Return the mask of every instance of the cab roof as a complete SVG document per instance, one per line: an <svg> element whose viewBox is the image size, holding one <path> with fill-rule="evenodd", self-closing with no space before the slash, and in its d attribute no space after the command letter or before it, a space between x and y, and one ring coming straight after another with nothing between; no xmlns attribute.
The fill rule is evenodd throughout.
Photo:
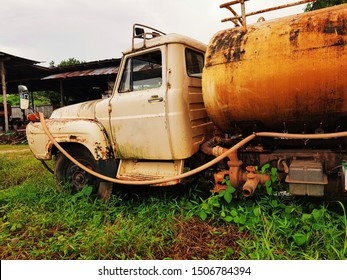
<svg viewBox="0 0 347 280"><path fill-rule="evenodd" d="M151 38L143 39L139 42L135 44L134 45L133 49L129 49L122 53L124 54L128 54L133 52L150 48L167 44L181 44L186 45L195 49L205 52L207 47L206 44L203 43L199 41L186 36L174 33L170 33L172 34L161 35Z"/></svg>

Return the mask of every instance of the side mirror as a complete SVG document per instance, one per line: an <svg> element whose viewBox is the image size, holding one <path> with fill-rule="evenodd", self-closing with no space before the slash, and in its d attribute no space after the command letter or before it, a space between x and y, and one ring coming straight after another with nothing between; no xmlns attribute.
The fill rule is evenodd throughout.
<svg viewBox="0 0 347 280"><path fill-rule="evenodd" d="M20 98L20 107L23 111L24 110L29 108L29 93L27 87L23 85L19 85L18 88L18 90Z"/></svg>

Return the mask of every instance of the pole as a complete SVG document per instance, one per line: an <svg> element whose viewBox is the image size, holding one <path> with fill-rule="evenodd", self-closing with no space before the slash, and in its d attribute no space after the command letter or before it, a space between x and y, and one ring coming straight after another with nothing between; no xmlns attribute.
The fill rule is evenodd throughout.
<svg viewBox="0 0 347 280"><path fill-rule="evenodd" d="M34 112L35 112L34 99L34 94L32 91L31 96L32 110Z"/></svg>
<svg viewBox="0 0 347 280"><path fill-rule="evenodd" d="M6 86L5 71L4 61L1 61L1 79L2 85L3 101L4 109L5 127L5 131L6 133L9 129L8 116L7 103L6 94L7 94L6 90Z"/></svg>
<svg viewBox="0 0 347 280"><path fill-rule="evenodd" d="M65 102L64 101L64 93L63 82L64 81L60 80L60 90L61 104L60 103L61 107L64 107L65 103L64 105Z"/></svg>

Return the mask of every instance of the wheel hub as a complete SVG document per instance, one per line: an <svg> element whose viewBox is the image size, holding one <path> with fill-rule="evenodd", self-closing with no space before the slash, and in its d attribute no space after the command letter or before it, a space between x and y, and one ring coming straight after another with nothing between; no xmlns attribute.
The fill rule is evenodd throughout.
<svg viewBox="0 0 347 280"><path fill-rule="evenodd" d="M82 188L87 185L92 183L92 176L88 173L79 167L75 165L71 165L73 166L70 166L68 174L69 174L68 179L76 189L77 190L81 189ZM85 166L87 167L91 169L91 166Z"/></svg>
<svg viewBox="0 0 347 280"><path fill-rule="evenodd" d="M84 174L77 172L73 174L73 176L72 180L79 184L84 184L84 183L86 179L84 175Z"/></svg>

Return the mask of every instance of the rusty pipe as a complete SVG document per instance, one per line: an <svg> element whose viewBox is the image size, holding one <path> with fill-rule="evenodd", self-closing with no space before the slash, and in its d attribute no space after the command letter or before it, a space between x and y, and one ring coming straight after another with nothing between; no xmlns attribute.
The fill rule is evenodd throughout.
<svg viewBox="0 0 347 280"><path fill-rule="evenodd" d="M247 174L247 179L242 188L242 192L245 197L247 197L251 196L254 192L259 183L259 178L252 172Z"/></svg>
<svg viewBox="0 0 347 280"><path fill-rule="evenodd" d="M242 177L242 173L241 166L244 163L238 158L237 151L238 150L234 150L233 152L228 155L229 160L227 163L229 167L229 179L232 186L237 187L239 186ZM216 156L217 157L225 153L225 152L229 149L218 146L216 146L212 148L212 155Z"/></svg>
<svg viewBox="0 0 347 280"><path fill-rule="evenodd" d="M213 148L217 146L222 145L231 146L235 140L237 138L241 136L239 135L234 138L223 138L219 136L215 136L202 144L201 143L200 149L202 152L208 155L212 155L217 156L221 155L223 152L223 150L220 154L216 149L214 152ZM218 155L215 154L219 153L218 154Z"/></svg>
<svg viewBox="0 0 347 280"><path fill-rule="evenodd" d="M257 186L260 185L265 185L266 182L272 179L271 178L268 174L257 174L252 172L246 173L245 171L242 175L242 178L245 182L242 188L242 192L245 197L248 197L252 195L256 189Z"/></svg>
<svg viewBox="0 0 347 280"><path fill-rule="evenodd" d="M217 136L216 136L205 142L201 145L200 150L204 153L208 155L213 155L213 147L220 144L221 142L221 138Z"/></svg>

